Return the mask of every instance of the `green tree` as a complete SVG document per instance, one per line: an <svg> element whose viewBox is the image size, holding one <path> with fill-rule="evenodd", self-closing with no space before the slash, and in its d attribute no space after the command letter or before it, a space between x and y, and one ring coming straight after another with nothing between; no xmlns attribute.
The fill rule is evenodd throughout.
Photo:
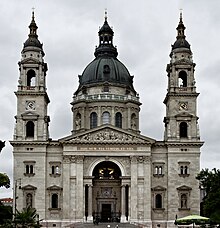
<svg viewBox="0 0 220 228"><path fill-rule="evenodd" d="M196 177L200 182L201 187L205 190L205 196L203 199L203 205L202 212L204 216L208 217L214 222L218 224L220 223L220 170L214 168L210 171L209 169L203 169Z"/></svg>
<svg viewBox="0 0 220 228"><path fill-rule="evenodd" d="M36 228L40 227L39 222L38 214L36 213L36 209L29 207L28 208L24 208L21 212L17 211L14 220L15 225L16 223L16 227L27 228Z"/></svg>
<svg viewBox="0 0 220 228"><path fill-rule="evenodd" d="M12 220L12 207L10 206L4 206L0 201L0 227L8 227L7 224L10 224Z"/></svg>
<svg viewBox="0 0 220 228"><path fill-rule="evenodd" d="M10 180L8 176L4 173L5 174L1 173L0 174L0 187L10 188Z"/></svg>

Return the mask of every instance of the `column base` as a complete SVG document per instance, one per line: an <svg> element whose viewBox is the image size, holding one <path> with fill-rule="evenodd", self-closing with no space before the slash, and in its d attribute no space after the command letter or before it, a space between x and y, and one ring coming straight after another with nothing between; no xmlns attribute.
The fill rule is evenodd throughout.
<svg viewBox="0 0 220 228"><path fill-rule="evenodd" d="M93 216L91 215L87 217L87 221L88 223L92 223L93 221Z"/></svg>
<svg viewBox="0 0 220 228"><path fill-rule="evenodd" d="M125 223L128 222L125 215L121 215L120 220L121 223Z"/></svg>

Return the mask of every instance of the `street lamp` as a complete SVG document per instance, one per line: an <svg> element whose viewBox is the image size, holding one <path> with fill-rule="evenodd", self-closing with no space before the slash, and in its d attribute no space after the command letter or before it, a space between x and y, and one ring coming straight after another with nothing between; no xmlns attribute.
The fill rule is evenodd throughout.
<svg viewBox="0 0 220 228"><path fill-rule="evenodd" d="M13 219L15 223L15 228L16 226L16 220L17 206L17 200L18 198L17 193L17 188L19 184L19 189L21 189L21 178L20 178L16 180L15 179L14 186L14 209L13 218L15 219Z"/></svg>

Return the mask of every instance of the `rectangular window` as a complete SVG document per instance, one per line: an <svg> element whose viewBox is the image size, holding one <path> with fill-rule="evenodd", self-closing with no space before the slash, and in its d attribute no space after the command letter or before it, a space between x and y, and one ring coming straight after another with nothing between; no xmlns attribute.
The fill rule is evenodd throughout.
<svg viewBox="0 0 220 228"><path fill-rule="evenodd" d="M53 162L49 162L50 166L50 173L49 171L50 175L51 176L56 177L61 175L61 162L55 161L51 161Z"/></svg>
<svg viewBox="0 0 220 228"><path fill-rule="evenodd" d="M33 161L25 161L23 162L24 164L24 175L27 176L34 176L35 174L35 163L37 162Z"/></svg>
<svg viewBox="0 0 220 228"><path fill-rule="evenodd" d="M189 168L190 162L186 161L180 161L179 163L178 161L179 167L179 176L184 177L186 177L190 175Z"/></svg>
<svg viewBox="0 0 220 228"><path fill-rule="evenodd" d="M165 163L163 162L154 162L153 165L153 176L158 177L163 177L164 175L164 167Z"/></svg>

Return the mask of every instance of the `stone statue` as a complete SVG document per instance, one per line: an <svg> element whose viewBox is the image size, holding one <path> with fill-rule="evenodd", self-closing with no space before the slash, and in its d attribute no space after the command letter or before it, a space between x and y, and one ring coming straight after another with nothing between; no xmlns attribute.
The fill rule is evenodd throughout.
<svg viewBox="0 0 220 228"><path fill-rule="evenodd" d="M79 130L81 127L81 119L80 115L77 115L75 122L76 128L76 130Z"/></svg>

